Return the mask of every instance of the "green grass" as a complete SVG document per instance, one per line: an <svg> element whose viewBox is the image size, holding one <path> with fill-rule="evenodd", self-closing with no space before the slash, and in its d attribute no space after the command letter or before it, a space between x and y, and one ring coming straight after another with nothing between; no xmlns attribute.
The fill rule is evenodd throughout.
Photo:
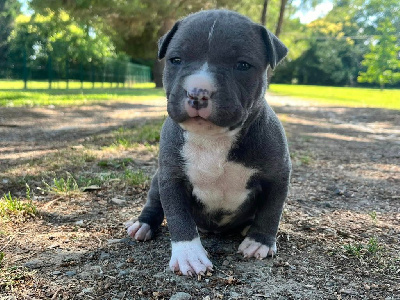
<svg viewBox="0 0 400 300"><path fill-rule="evenodd" d="M145 174L142 170L133 171L133 170L126 169L124 174L124 178L127 183L134 186L142 185L147 182L150 178L149 176Z"/></svg>
<svg viewBox="0 0 400 300"><path fill-rule="evenodd" d="M0 107L12 107L35 106L45 106L49 105L62 106L83 105L91 103L96 103L109 100L118 101L126 101L126 100L139 102L143 101L166 98L163 89L151 88L140 88L135 89L123 88L118 89L74 89L64 90L60 89L46 90L15 90L11 89L5 90L0 90Z"/></svg>
<svg viewBox="0 0 400 300"><path fill-rule="evenodd" d="M360 107L383 108L396 110L400 110L400 89L388 89L382 91L378 89L361 88L339 87L307 86L303 85L272 84L269 91L274 94L299 97L319 103L330 105L352 107Z"/></svg>
<svg viewBox="0 0 400 300"><path fill-rule="evenodd" d="M24 82L21 80L0 80L0 89L24 89ZM93 87L93 82L83 82L83 86L81 84L81 82L79 81L70 80L68 84L68 89L81 89L81 86L85 89L92 89ZM27 89L49 89L49 81L27 81ZM105 83L98 82L94 82L94 88L98 89L103 88L111 88L122 87L122 83L118 84L116 83L104 82ZM130 87L127 83L125 86L131 88L154 88L155 84L151 82L147 82L145 83L133 83ZM67 87L66 81L52 81L51 89L66 89Z"/></svg>
<svg viewBox="0 0 400 300"><path fill-rule="evenodd" d="M36 207L32 202L33 201L23 201L16 197L14 197L9 193L7 193L0 198L0 217L9 217L14 215L17 216L35 216L36 212L37 212Z"/></svg>
<svg viewBox="0 0 400 300"><path fill-rule="evenodd" d="M110 146L106 148L113 149L121 149L134 148L138 146L139 144L150 145L158 143L160 139L160 135L161 127L164 121L165 120L158 120L149 122L139 127L133 128L126 128L122 127L115 131L115 139Z"/></svg>
<svg viewBox="0 0 400 300"><path fill-rule="evenodd" d="M371 256L376 255L381 251L383 250L382 246L380 246L378 240L374 237L372 237L368 240L367 244L363 244L359 243L353 245L349 243L349 244L343 246L344 249L346 253L352 256L359 258L366 256Z"/></svg>
<svg viewBox="0 0 400 300"><path fill-rule="evenodd" d="M51 185L45 182L43 182L45 186L45 192L51 194L70 197L71 196L76 195L81 193L81 191L79 187L77 182L71 174L67 173L66 179L62 178L55 178L53 179L53 183Z"/></svg>

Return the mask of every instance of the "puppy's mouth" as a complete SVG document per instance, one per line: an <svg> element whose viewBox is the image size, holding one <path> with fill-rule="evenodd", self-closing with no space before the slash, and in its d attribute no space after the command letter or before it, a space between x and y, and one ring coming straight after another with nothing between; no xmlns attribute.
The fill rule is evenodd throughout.
<svg viewBox="0 0 400 300"><path fill-rule="evenodd" d="M205 121L207 120L200 116L197 116L189 118L195 121L201 121L199 122L204 121Z"/></svg>

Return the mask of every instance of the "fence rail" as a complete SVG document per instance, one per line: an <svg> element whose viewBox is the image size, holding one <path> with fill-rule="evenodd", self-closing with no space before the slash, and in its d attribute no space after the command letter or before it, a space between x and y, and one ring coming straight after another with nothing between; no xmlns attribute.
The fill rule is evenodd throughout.
<svg viewBox="0 0 400 300"><path fill-rule="evenodd" d="M152 81L150 67L131 63L126 61L110 60L101 64L89 63L80 63L66 59L62 61L53 61L50 55L41 64L25 58L20 62L12 62L0 63L0 88L12 88L12 82L22 82L21 88L25 89L34 88L48 89L57 88L63 88L67 89L74 88L116 88L123 87L134 88L137 84L148 83Z"/></svg>

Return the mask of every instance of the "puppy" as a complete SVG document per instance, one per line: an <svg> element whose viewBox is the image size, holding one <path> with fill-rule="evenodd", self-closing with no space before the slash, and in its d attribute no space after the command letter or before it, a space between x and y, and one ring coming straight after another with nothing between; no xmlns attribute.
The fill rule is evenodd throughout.
<svg viewBox="0 0 400 300"><path fill-rule="evenodd" d="M281 123L264 99L267 83L266 71L268 67L274 68L286 55L288 50L270 31L237 13L225 10L211 10L198 12L178 21L168 33L159 40L158 59L166 59L163 81L168 101L167 108L169 116L165 121L161 133L158 169L152 180L146 203L137 221L128 225L128 234L138 241L150 240L166 216L172 244L172 254L169 267L186 275L201 274L213 267L200 240L198 231L219 233L241 231L246 236L237 250L246 257L262 259L277 252L276 237L284 202L288 191L291 165L286 138Z"/></svg>

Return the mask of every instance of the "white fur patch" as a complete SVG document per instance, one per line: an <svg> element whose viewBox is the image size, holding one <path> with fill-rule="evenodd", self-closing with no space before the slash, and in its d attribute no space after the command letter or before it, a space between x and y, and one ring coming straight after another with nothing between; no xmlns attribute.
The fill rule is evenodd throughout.
<svg viewBox="0 0 400 300"><path fill-rule="evenodd" d="M184 135L185 139L185 143L182 150L182 155L186 162L186 173L190 180L193 186L193 194L205 205L208 210L212 211L221 209L228 212L234 212L247 198L250 191L246 188L248 182L251 176L255 174L256 170L248 168L238 163L226 161L228 154L235 140L238 130L231 132L223 132L213 135L198 134L186 131ZM222 220L224 224L230 221L229 217Z"/></svg>
<svg viewBox="0 0 400 300"><path fill-rule="evenodd" d="M213 23L213 24L209 32L208 41L211 42L212 36L214 31L215 25L217 21L216 19Z"/></svg>
<svg viewBox="0 0 400 300"><path fill-rule="evenodd" d="M212 75L208 70L208 64L206 61L198 71L193 74L186 77L183 84L183 88L187 91L189 92L193 90L194 88L199 89L204 89L208 91L210 96L216 89L216 87L214 79Z"/></svg>
<svg viewBox="0 0 400 300"><path fill-rule="evenodd" d="M171 271L180 271L184 275L188 275L190 276L196 274L204 273L208 270L212 270L212 262L208 259L206 250L202 246L199 236L191 241L176 242L172 242L172 252L171 259L169 264Z"/></svg>

